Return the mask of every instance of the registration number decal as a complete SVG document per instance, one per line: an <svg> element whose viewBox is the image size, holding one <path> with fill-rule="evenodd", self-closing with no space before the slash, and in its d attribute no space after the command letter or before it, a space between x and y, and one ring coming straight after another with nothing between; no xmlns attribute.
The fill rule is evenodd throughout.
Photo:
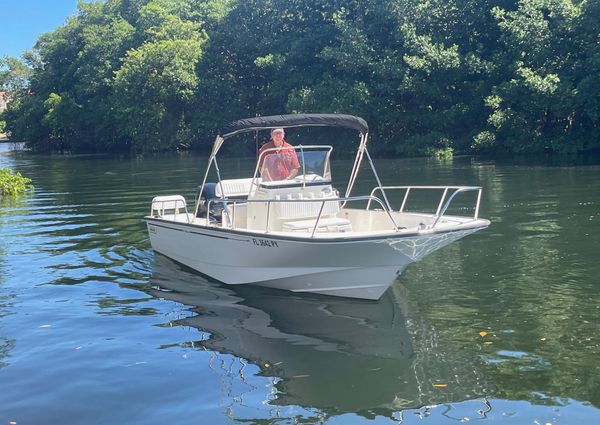
<svg viewBox="0 0 600 425"><path fill-rule="evenodd" d="M252 243L256 246L267 247L274 248L278 247L278 243L276 241L261 239L252 238Z"/></svg>

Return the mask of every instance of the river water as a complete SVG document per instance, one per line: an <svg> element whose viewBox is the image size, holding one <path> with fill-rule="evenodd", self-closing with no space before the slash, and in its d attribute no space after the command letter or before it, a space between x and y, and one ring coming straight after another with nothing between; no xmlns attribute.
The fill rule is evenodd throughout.
<svg viewBox="0 0 600 425"><path fill-rule="evenodd" d="M477 420L490 424L551 424L600 423L600 260L600 166L594 161L507 162L461 158L443 162L425 159L376 161L384 184L464 184L484 186L481 215L493 221L490 227L449 246L408 267L378 302L295 294L253 287L233 288L209 280L151 251L143 219L154 195L180 193L192 200L207 158L192 156L149 156L137 158L90 156L46 156L1 152L0 167L10 167L33 179L35 190L24 197L0 200L0 424L222 424L241 423L264 424L450 424ZM252 168L239 158L220 163L224 176L238 176ZM333 171L337 177L352 163L342 160ZM374 183L368 174L364 186Z"/></svg>

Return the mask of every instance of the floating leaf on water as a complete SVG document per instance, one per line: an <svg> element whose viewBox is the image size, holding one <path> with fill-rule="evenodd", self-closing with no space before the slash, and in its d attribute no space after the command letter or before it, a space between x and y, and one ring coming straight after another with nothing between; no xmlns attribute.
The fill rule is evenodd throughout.
<svg viewBox="0 0 600 425"><path fill-rule="evenodd" d="M479 334L482 338L486 336L488 333L484 331L480 331L482 332L479 332Z"/></svg>
<svg viewBox="0 0 600 425"><path fill-rule="evenodd" d="M540 341L544 341L548 340L544 337L540 338Z"/></svg>
<svg viewBox="0 0 600 425"><path fill-rule="evenodd" d="M490 341L487 341L483 343L484 345L489 346L487 345L491 345L494 343Z"/></svg>
<svg viewBox="0 0 600 425"><path fill-rule="evenodd" d="M434 387L439 388L446 388L447 386L447 384L441 383L437 383L433 384Z"/></svg>

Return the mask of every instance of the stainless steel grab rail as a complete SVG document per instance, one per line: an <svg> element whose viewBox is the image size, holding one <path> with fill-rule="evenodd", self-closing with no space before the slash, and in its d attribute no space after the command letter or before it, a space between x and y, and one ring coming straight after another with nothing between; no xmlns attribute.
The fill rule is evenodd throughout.
<svg viewBox="0 0 600 425"><path fill-rule="evenodd" d="M404 196L398 213L403 213L410 193L416 190L443 190L443 192L434 215L435 220L434 221L430 228L433 229L444 215L450 205L456 196L460 193L471 191L478 191L473 220L478 220L482 191L482 187L478 186L385 186L383 187L375 187L371 192L370 196L375 196L376 191L399 190L405 190ZM453 191L445 203L443 202L445 201L449 191ZM370 201L367 205L368 210L370 207Z"/></svg>
<svg viewBox="0 0 600 425"><path fill-rule="evenodd" d="M224 211L230 204L235 212L236 205L240 204L255 203L267 203L267 216L265 232L269 233L269 219L271 208L271 204L276 203L321 203L319 213L315 220L315 224L312 230L311 237L314 237L317 228L326 202L341 202L368 201L368 204L374 202L381 206L386 213L392 224L396 232L401 229L397 224L391 214L390 210L387 208L382 200L375 196L364 196L346 197L340 197L321 199L272 199L250 200L232 200L216 198L208 200L207 207L207 213L206 224L209 225L209 218L208 213L212 203L219 203L224 204ZM235 221L231 219L229 225L231 229L235 229Z"/></svg>

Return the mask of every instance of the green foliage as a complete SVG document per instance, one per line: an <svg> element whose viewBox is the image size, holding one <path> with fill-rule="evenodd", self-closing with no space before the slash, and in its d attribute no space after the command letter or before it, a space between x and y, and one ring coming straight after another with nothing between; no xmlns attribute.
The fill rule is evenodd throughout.
<svg viewBox="0 0 600 425"><path fill-rule="evenodd" d="M25 193L27 189L33 188L33 186L30 179L22 176L18 171L15 175L12 170L7 168L0 168L0 197L5 196L15 196L19 194Z"/></svg>
<svg viewBox="0 0 600 425"><path fill-rule="evenodd" d="M437 149L429 149L428 151L430 156L438 160L448 160L453 158L454 154L454 150L450 147L445 147L447 148Z"/></svg>
<svg viewBox="0 0 600 425"><path fill-rule="evenodd" d="M160 4L166 1L148 3L142 10L141 16L146 23L153 22L145 31L150 38L139 47L128 51L119 70L115 72L114 80L116 117L123 132L138 150L163 150L187 143L188 127L185 111L189 108L198 84L196 66L201 56L201 47L206 37L197 24L172 15Z"/></svg>
<svg viewBox="0 0 600 425"><path fill-rule="evenodd" d="M498 7L491 9L501 31L498 61L503 65L489 99L495 100L486 102L490 109L487 127L474 145L493 147L501 150L523 152L556 151L560 152L584 150L598 144L598 125L590 114L594 110L583 107L581 100L590 94L578 90L579 81L585 78L580 72L584 68L592 69L584 46L591 41L586 22L595 14L588 11L593 3L587 2L575 3L569 0L521 0L516 8L509 10ZM593 92L597 98L599 86Z"/></svg>
<svg viewBox="0 0 600 425"><path fill-rule="evenodd" d="M33 50L20 59L6 58L0 62L0 86L12 96L4 116L14 141L26 141L33 150L73 150L86 151L204 149L210 143L215 129L228 121L250 116L296 112L336 112L362 115L370 124L373 153L400 155L448 155L455 152L568 152L600 148L600 51L597 29L600 25L600 2L563 0L405 0L111 0L80 4L77 13L55 31L41 36Z"/></svg>
<svg viewBox="0 0 600 425"><path fill-rule="evenodd" d="M493 149L495 144L495 133L488 131L483 131L474 136L472 146L473 150L478 151L488 151Z"/></svg>
<svg viewBox="0 0 600 425"><path fill-rule="evenodd" d="M0 59L0 90L12 93L20 92L26 90L31 73L31 69L27 65L16 58L8 56Z"/></svg>

